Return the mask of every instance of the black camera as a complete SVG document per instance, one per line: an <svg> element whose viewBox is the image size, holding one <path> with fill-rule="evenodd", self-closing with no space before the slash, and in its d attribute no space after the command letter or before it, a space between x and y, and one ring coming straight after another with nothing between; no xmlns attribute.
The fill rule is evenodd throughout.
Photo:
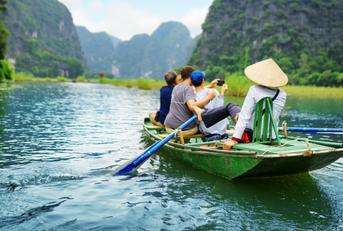
<svg viewBox="0 0 343 231"><path fill-rule="evenodd" d="M223 80L219 79L217 82L217 86L224 86L222 85L226 82Z"/></svg>

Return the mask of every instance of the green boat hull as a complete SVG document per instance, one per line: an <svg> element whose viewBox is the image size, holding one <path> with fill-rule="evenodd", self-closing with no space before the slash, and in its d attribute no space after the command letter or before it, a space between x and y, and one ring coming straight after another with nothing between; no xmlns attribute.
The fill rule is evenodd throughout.
<svg viewBox="0 0 343 231"><path fill-rule="evenodd" d="M195 142L183 145L176 142L170 142L163 147L161 151L166 154L182 160L188 163L194 167L205 171L231 180L232 179L246 177L266 177L293 174L306 172L322 168L330 164L343 156L343 144L334 143L335 148L331 146L326 146L311 143L309 150L309 145L303 141L297 141L289 139L282 139L283 147L272 146L257 144L239 144L235 150L230 151L226 151L219 148L212 148L213 144L200 142L198 138ZM148 120L145 120L144 129L149 140L154 142L162 139L163 130L152 127Z"/></svg>

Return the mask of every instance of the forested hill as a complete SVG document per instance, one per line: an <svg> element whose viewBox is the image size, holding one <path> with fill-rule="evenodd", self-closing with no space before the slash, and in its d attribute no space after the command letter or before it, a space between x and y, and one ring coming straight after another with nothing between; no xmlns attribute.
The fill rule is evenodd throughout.
<svg viewBox="0 0 343 231"><path fill-rule="evenodd" d="M207 18L203 26L203 33L190 62L199 66L226 72L241 72L245 66L268 57L274 58L290 77L291 83L301 84L330 85L343 85L343 0L308 0L304 1L294 0L280 0L276 1L266 0L215 0L210 8Z"/></svg>
<svg viewBox="0 0 343 231"><path fill-rule="evenodd" d="M84 54L84 58L86 59L88 69L90 73L100 73L98 72L112 73L112 68L114 57L114 50L120 41L121 40L104 32L94 33L90 32L86 27L78 26L76 27L80 40L82 49Z"/></svg>
<svg viewBox="0 0 343 231"><path fill-rule="evenodd" d="M7 56L15 61L17 71L29 72L37 76L55 76L64 75L70 77L74 77L83 73L83 68L82 64L83 60L81 48L77 33L70 13L66 7L56 0L10 0L7 4L7 12L4 17L5 23L10 32L8 50Z"/></svg>
<svg viewBox="0 0 343 231"><path fill-rule="evenodd" d="M151 36L144 34L137 35L128 41L125 41L118 44L115 51L115 55L114 66L117 71L115 74L124 77L129 77L134 78L142 76L159 78L167 71L181 66L187 63L191 55L194 48L194 40L191 38L190 33L187 27L181 23L177 22L167 22L161 24L152 34Z"/></svg>

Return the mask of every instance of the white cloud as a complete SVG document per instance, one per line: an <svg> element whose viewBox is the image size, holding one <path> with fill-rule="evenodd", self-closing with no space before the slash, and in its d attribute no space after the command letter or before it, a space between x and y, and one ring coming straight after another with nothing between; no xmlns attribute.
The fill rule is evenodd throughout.
<svg viewBox="0 0 343 231"><path fill-rule="evenodd" d="M188 27L191 32L192 36L195 36L201 33L202 31L201 26L202 24L205 20L207 15L208 9L206 8L199 8L197 9L193 9L191 10L185 15L181 18L181 22L182 22Z"/></svg>
<svg viewBox="0 0 343 231"><path fill-rule="evenodd" d="M145 33L151 34L162 22L173 20L174 21L180 21L186 25L190 30L193 37L201 32L201 25L204 21L207 13L207 8L192 9L188 11L180 17L177 17L172 14L160 16L157 12L152 12L136 7L127 3L120 3L117 1L107 1L106 4L100 1L70 0L59 0L67 6L72 13L75 24L85 26L90 30L94 32L101 31L105 31L124 40L131 38L134 34Z"/></svg>

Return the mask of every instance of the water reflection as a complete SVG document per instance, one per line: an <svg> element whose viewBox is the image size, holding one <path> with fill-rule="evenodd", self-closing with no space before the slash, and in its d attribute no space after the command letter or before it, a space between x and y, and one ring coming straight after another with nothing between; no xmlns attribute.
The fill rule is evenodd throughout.
<svg viewBox="0 0 343 231"><path fill-rule="evenodd" d="M158 158L159 167L157 174L173 177L173 182L167 181L164 194L159 193L158 196L163 195L163 201L168 201L178 202L181 204L188 204L191 197L197 206L193 209L207 210L206 214L210 224L217 228L250 229L273 229L283 227L287 227L291 229L311 229L312 226L318 229L337 228L337 223L341 217L336 215L340 213L332 205L337 203L331 199L315 178L308 174L304 174L284 177L239 180L235 181L230 181L190 168L187 164L165 154L155 158L156 162ZM217 220L219 216L221 220Z"/></svg>
<svg viewBox="0 0 343 231"><path fill-rule="evenodd" d="M343 162L340 160L324 169L305 175L269 179L234 181L229 181L195 169L185 163L166 155L156 155L141 167L137 174L127 177L112 177L113 169L143 151L145 144L141 139L143 118L158 106L158 91L145 91L92 84L70 84L19 84L4 95L0 90L0 146L0 230L83 230L87 229L104 230L197 230L306 229L342 229L343 187ZM342 111L326 108L322 111L316 107L308 107L306 101L298 105L290 99L285 116L291 125L303 126L309 123L328 126L340 126L343 120Z"/></svg>

